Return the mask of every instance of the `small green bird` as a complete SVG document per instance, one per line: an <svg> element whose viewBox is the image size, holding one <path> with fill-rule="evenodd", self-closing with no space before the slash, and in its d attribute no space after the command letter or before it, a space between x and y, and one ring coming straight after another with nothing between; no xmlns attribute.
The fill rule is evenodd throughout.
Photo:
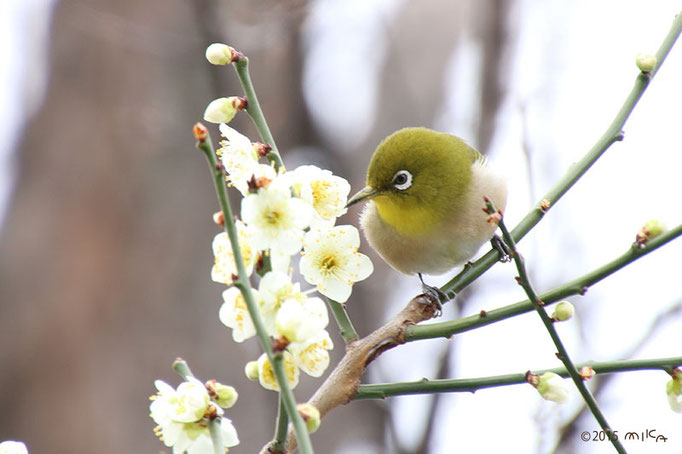
<svg viewBox="0 0 682 454"><path fill-rule="evenodd" d="M483 155L456 136L423 128L405 128L394 133L382 141L374 152L367 172L366 187L350 198L347 207L367 199L369 201L361 215L360 224L369 243L388 264L398 271L409 275L418 274L442 274L470 260L485 242L492 239L497 225L487 221L488 215L483 211L485 195L489 197L497 209L505 210L507 191L505 181L488 167ZM424 285L426 291L439 290Z"/></svg>

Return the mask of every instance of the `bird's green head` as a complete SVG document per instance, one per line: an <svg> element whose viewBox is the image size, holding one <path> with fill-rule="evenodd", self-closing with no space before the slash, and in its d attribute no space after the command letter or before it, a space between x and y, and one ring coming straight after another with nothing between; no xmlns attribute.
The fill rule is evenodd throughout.
<svg viewBox="0 0 682 454"><path fill-rule="evenodd" d="M353 196L348 202L349 206L364 200L373 200L381 219L401 233L409 235L422 235L430 232L462 205L464 196L471 182L471 169L473 162L480 158L480 154L458 137L424 128L405 128L394 133L382 141L373 154L367 173L366 187Z"/></svg>

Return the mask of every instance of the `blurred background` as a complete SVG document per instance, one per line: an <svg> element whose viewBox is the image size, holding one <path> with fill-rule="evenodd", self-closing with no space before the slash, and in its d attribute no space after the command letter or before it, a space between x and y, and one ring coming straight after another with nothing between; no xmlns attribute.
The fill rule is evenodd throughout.
<svg viewBox="0 0 682 454"><path fill-rule="evenodd" d="M169 452L154 436L147 408L156 377L178 385L170 366L175 357L184 357L198 377L235 385L241 400L229 412L242 441L232 452L255 452L273 436L276 395L245 379L242 366L260 354L256 340L237 345L217 317L222 286L210 281L216 198L203 156L195 150L191 128L212 98L242 94L232 68L211 67L203 57L210 42L226 42L248 55L258 96L288 168L310 162L330 169L360 189L371 153L382 137L404 126L422 125L457 134L477 147L508 175L511 195L506 217L512 227L601 135L622 103L636 78L635 54L656 51L680 6L679 1L439 0L406 1L396 0L118 0L5 0L0 3L0 357L0 439L25 440L31 453ZM624 142L615 145L520 245L538 290L544 291L591 270L626 251L644 222L654 217L674 226L680 223L680 123L682 52L678 43L626 126ZM580 442L579 432L599 429L575 392L566 406L543 402L529 385L458 395L399 397L380 402L361 401L333 410L311 440L319 453L612 452L607 442ZM575 361L680 356L680 239L593 287L584 297L571 298L579 315L558 329ZM364 382L483 376L559 366L550 341L535 313L451 338L415 343L388 352L370 367ZM590 382L612 427L622 432L652 429L670 438L664 446L651 441L626 443L629 452L681 452L680 416L669 409L665 394L666 373L633 372ZM385 321L419 291L419 281L396 274L363 244L375 263L375 275L356 286L348 308L361 336ZM444 320L524 300L511 265L498 265L445 308ZM301 402L309 397L322 380L306 377L295 391ZM256 140L256 132L243 113L231 125ZM333 365L343 353L343 342L333 328ZM357 224L357 208L340 221Z"/></svg>

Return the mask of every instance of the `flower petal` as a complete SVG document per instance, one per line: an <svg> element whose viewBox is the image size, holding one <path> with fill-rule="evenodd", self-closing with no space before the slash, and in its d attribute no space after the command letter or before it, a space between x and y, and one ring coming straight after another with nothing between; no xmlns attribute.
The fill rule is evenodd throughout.
<svg viewBox="0 0 682 454"><path fill-rule="evenodd" d="M337 280L330 278L325 278L317 287L319 292L337 302L342 303L346 302L350 297L352 290L352 285L346 282Z"/></svg>

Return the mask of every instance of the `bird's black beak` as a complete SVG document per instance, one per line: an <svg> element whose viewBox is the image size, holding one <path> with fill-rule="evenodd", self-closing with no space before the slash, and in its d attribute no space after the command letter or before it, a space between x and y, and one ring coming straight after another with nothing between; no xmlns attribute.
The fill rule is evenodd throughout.
<svg viewBox="0 0 682 454"><path fill-rule="evenodd" d="M376 189L370 186L367 186L361 190L351 197L346 204L346 208L347 208L364 200L369 199L375 196L380 192Z"/></svg>

